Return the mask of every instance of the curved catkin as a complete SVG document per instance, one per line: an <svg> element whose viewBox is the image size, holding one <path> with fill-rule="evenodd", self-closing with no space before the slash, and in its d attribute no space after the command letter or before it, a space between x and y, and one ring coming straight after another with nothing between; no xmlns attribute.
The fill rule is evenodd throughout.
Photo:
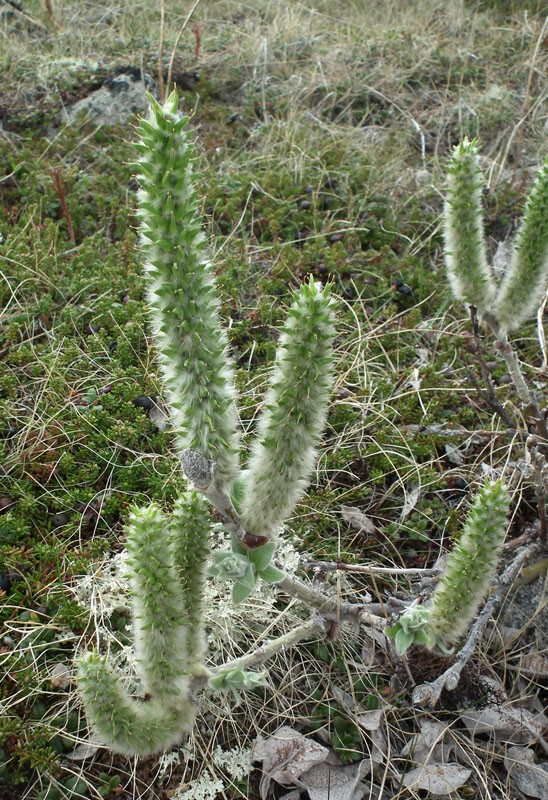
<svg viewBox="0 0 548 800"><path fill-rule="evenodd" d="M258 426L258 436L252 448L242 505L242 520L245 530L252 534L270 538L292 512L308 483L314 464L317 445L324 427L332 374L332 346L334 334L333 301L329 298L328 289L311 281L296 292L285 323L277 353L274 371Z"/></svg>
<svg viewBox="0 0 548 800"><path fill-rule="evenodd" d="M125 691L120 681L108 668L106 660L91 651L78 661L77 684L85 706L87 719L95 732L114 752L129 756L145 756L164 751L181 740L185 732L191 728L195 718L195 706L189 699L180 696L167 703L154 700L145 702L130 698Z"/></svg>
<svg viewBox="0 0 548 800"><path fill-rule="evenodd" d="M523 218L515 240L511 262L502 280L492 310L493 315L504 330L512 330L518 327L539 308L548 287L548 158L538 173L528 196Z"/></svg>
<svg viewBox="0 0 548 800"><path fill-rule="evenodd" d="M185 651L185 663L187 671L192 674L193 670L200 669L206 646L203 600L205 588L207 565L210 549L210 541L211 522L203 500L191 489L176 500L170 519L170 527L174 557L179 581L179 588L186 626Z"/></svg>
<svg viewBox="0 0 548 800"><path fill-rule="evenodd" d="M444 209L445 258L448 279L455 298L475 306L481 314L488 310L495 296L496 286L493 275L487 260L483 230L482 193L483 181L475 142L465 140L454 149L448 168L448 181Z"/></svg>
<svg viewBox="0 0 548 800"><path fill-rule="evenodd" d="M509 500L506 488L502 480L494 483L484 483L468 513L465 525L459 540L451 551L445 570L431 599L427 627L428 638L445 647L452 645L465 633L487 591L497 564L499 552L505 535Z"/></svg>
<svg viewBox="0 0 548 800"><path fill-rule="evenodd" d="M212 269L204 250L205 242L197 207L197 199L192 180L192 147L186 126L188 119L177 114L177 95L172 93L162 108L151 96L149 119L141 121L137 130L141 138L136 146L140 153L137 169L139 186L138 211L154 336L178 449L193 449L215 464L216 481L227 488L238 473L238 441L233 370L228 354L226 337L221 328Z"/></svg>
<svg viewBox="0 0 548 800"><path fill-rule="evenodd" d="M188 680L186 674L186 615L175 565L173 547L168 521L157 506L153 505L146 508L133 510L129 520L126 547L129 555L127 563L132 605L135 648L139 671L145 690L158 698L176 695L187 690Z"/></svg>

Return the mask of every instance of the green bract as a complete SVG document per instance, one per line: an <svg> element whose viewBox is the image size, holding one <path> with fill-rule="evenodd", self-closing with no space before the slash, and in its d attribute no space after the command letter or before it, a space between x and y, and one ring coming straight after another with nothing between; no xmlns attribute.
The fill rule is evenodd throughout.
<svg viewBox="0 0 548 800"><path fill-rule="evenodd" d="M385 629L385 632L395 640L396 651L401 655L413 644L430 645L427 629L429 614L428 610L422 606L412 606L399 618L395 624Z"/></svg>
<svg viewBox="0 0 548 800"><path fill-rule="evenodd" d="M210 688L221 690L228 690L232 692L239 704L241 697L241 691L250 690L267 685L267 671L257 672L246 671L237 666L232 668L222 669L208 681Z"/></svg>
<svg viewBox="0 0 548 800"><path fill-rule="evenodd" d="M253 550L247 550L233 542L234 550L213 553L213 563L209 570L210 574L222 580L234 580L233 591L232 595L234 603L240 603L250 594L259 578L270 583L275 583L284 579L284 573L270 563L275 549L275 544L271 542Z"/></svg>
<svg viewBox="0 0 548 800"><path fill-rule="evenodd" d="M208 570L209 574L217 577L222 580L236 580L245 576L250 570L253 571L251 562L243 555L229 551L213 553L213 563Z"/></svg>

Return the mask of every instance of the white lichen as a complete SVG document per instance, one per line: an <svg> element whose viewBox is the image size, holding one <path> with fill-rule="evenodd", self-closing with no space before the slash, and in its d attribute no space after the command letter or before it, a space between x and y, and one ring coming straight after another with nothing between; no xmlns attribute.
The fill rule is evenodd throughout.
<svg viewBox="0 0 548 800"><path fill-rule="evenodd" d="M197 780L189 782L183 781L172 796L172 800L216 800L219 793L229 788L229 783L237 783L245 779L250 774L252 767L252 748L233 748L225 751L218 745L211 754L211 766L226 776L224 781L217 777L213 777L209 771L204 771Z"/></svg>

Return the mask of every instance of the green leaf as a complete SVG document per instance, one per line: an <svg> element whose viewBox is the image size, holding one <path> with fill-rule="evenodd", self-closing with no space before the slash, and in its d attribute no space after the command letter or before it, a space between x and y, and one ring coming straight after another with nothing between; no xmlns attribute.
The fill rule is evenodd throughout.
<svg viewBox="0 0 548 800"><path fill-rule="evenodd" d="M212 677L208 681L210 688L214 689L219 690L223 689L225 684L225 674L222 672Z"/></svg>
<svg viewBox="0 0 548 800"><path fill-rule="evenodd" d="M247 598L251 593L254 585L250 586L242 580L237 580L234 584L232 591L232 600L235 605L237 605Z"/></svg>
<svg viewBox="0 0 548 800"><path fill-rule="evenodd" d="M395 644L396 650L401 656L414 641L414 633L411 632L407 633L401 628L395 635Z"/></svg>
<svg viewBox="0 0 548 800"><path fill-rule="evenodd" d="M414 632L414 642L421 644L427 644L428 642L428 637L425 631L423 630L418 630Z"/></svg>
<svg viewBox="0 0 548 800"><path fill-rule="evenodd" d="M256 567L258 572L260 573L268 567L275 550L276 546L274 542L270 541L260 547L248 551L248 558Z"/></svg>
<svg viewBox="0 0 548 800"><path fill-rule="evenodd" d="M271 565L269 565L263 570L259 572L259 577L263 580L268 583L275 583L279 582L285 578L285 573L282 571Z"/></svg>

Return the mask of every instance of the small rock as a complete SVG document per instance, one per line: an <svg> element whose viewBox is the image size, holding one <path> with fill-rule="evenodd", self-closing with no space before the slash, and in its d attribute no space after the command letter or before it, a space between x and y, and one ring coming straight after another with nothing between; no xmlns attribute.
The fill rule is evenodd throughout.
<svg viewBox="0 0 548 800"><path fill-rule="evenodd" d="M157 401L152 407L149 412L149 418L159 431L164 431L167 427L169 419L169 412L166 406L161 403L161 401Z"/></svg>
<svg viewBox="0 0 548 800"><path fill-rule="evenodd" d="M136 407L142 408L146 410L150 410L153 406L154 402L152 398L148 396L140 396L134 400L133 403Z"/></svg>
<svg viewBox="0 0 548 800"><path fill-rule="evenodd" d="M147 107L146 92L151 83L151 79L136 67L127 66L117 68L105 81L102 87L63 111L62 122L71 124L75 124L79 118L84 118L85 122L97 126L104 125L110 127L117 124L124 124L132 116L138 113L144 113Z"/></svg>
<svg viewBox="0 0 548 800"><path fill-rule="evenodd" d="M50 682L53 688L65 689L70 685L71 679L70 671L67 665L58 662L52 670L50 674Z"/></svg>
<svg viewBox="0 0 548 800"><path fill-rule="evenodd" d="M413 293L411 288L400 279L398 278L391 281L390 286L391 289L404 296L411 296Z"/></svg>
<svg viewBox="0 0 548 800"><path fill-rule="evenodd" d="M15 501L10 497L6 496L2 496L1 498L0 496L0 513L1 513L9 508Z"/></svg>

